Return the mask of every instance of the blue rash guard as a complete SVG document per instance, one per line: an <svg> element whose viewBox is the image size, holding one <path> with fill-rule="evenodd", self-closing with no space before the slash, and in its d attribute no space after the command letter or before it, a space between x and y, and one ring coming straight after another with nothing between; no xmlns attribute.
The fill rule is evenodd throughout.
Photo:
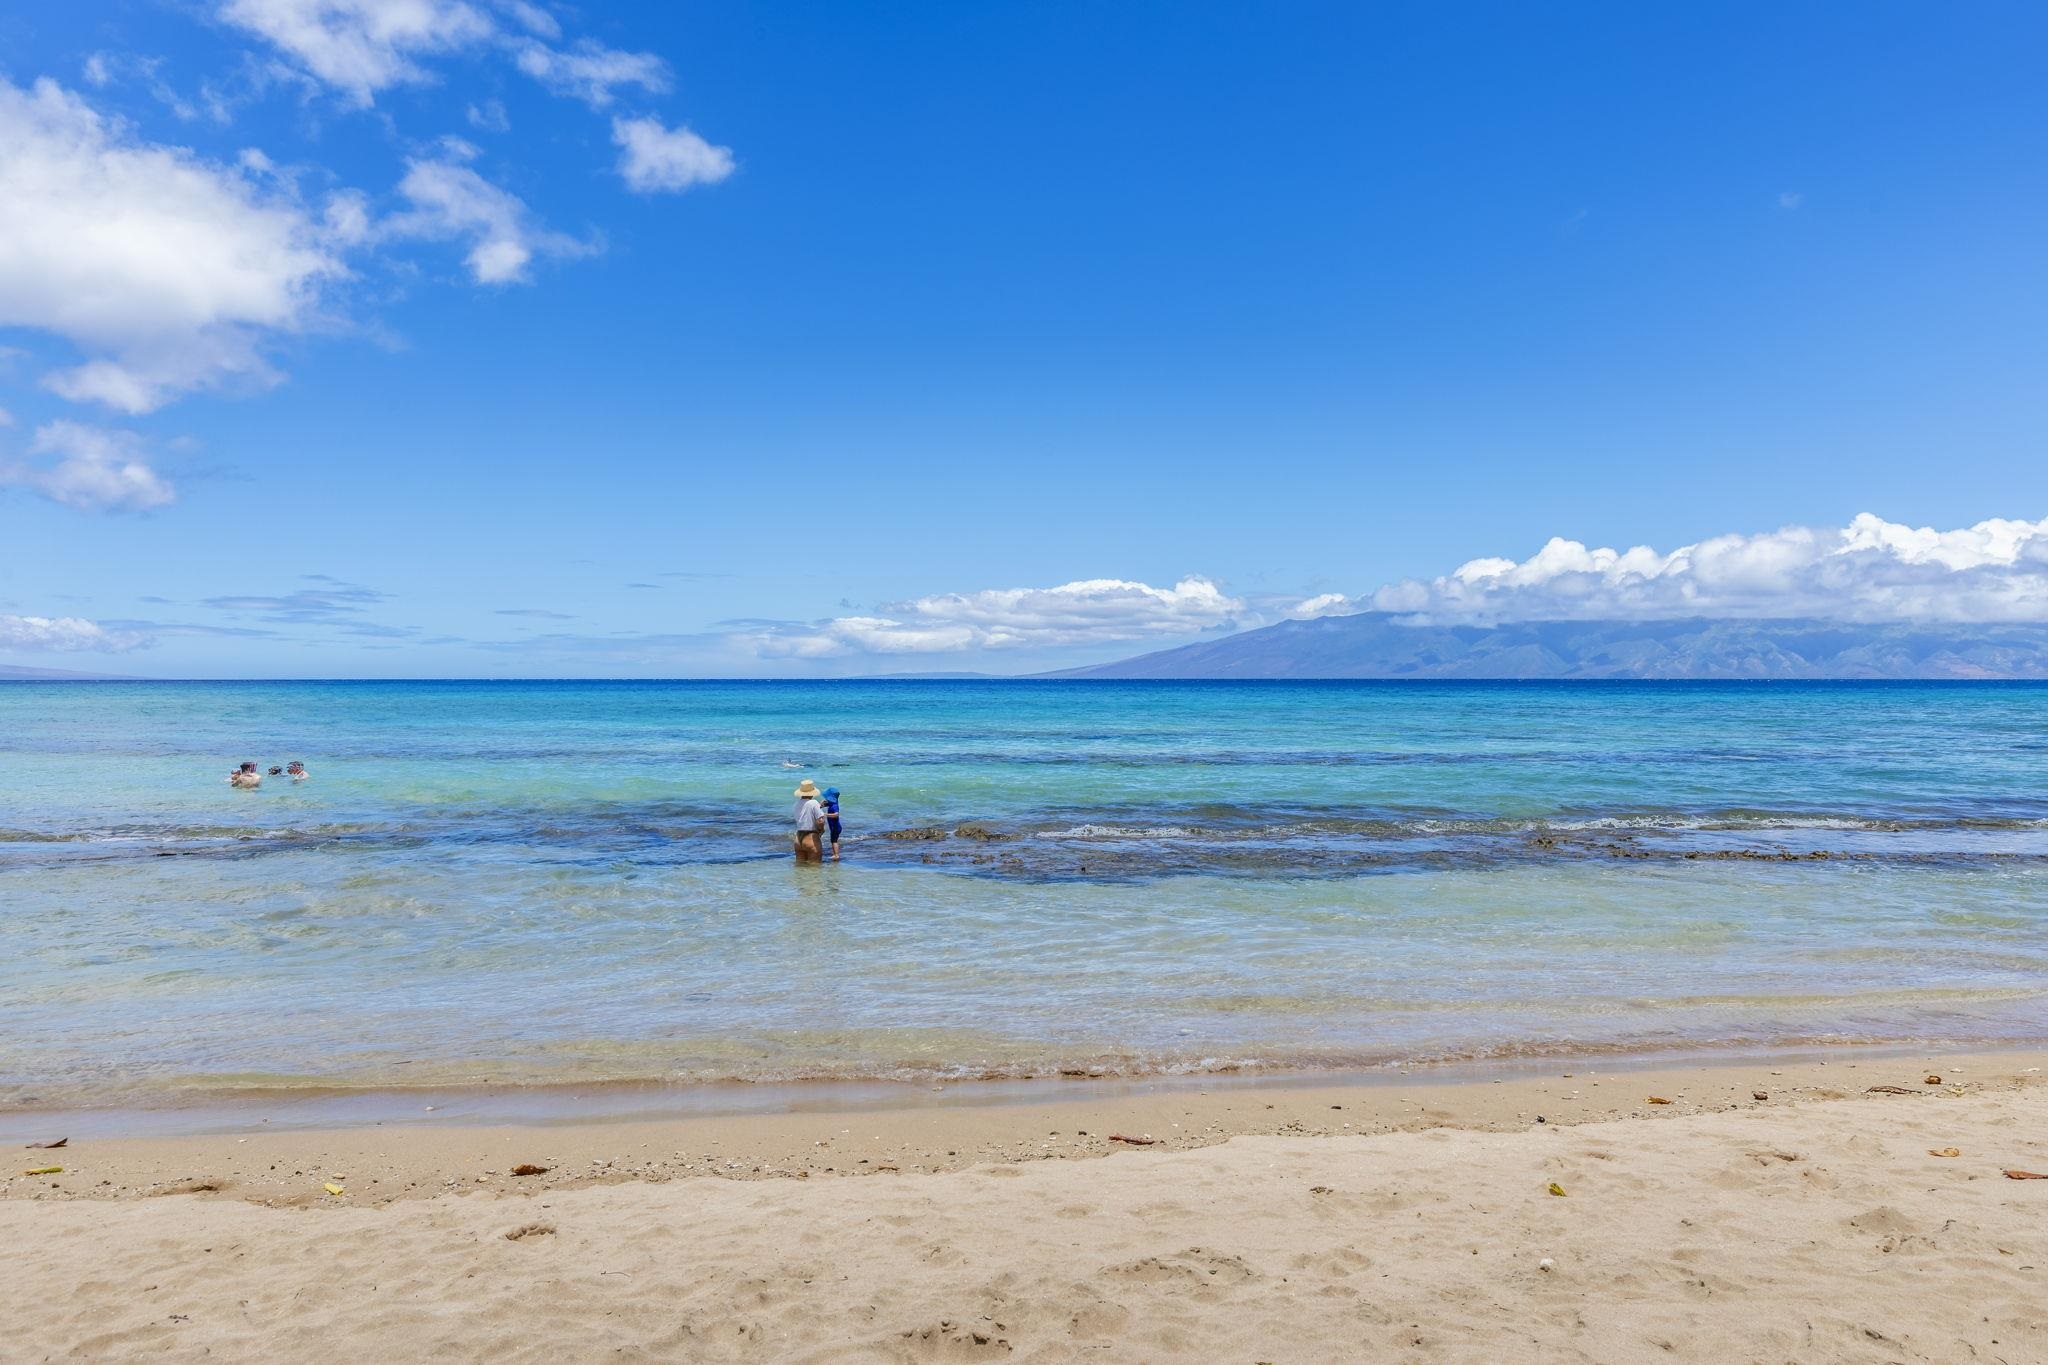
<svg viewBox="0 0 2048 1365"><path fill-rule="evenodd" d="M834 843L839 842L841 837L841 821L839 811L839 802L835 799L829 799L822 802L827 818L830 839Z"/></svg>

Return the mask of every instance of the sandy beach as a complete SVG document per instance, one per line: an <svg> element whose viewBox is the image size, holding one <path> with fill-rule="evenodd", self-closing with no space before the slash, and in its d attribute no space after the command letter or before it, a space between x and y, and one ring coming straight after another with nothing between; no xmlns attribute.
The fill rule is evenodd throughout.
<svg viewBox="0 0 2048 1365"><path fill-rule="evenodd" d="M1817 1058L1633 1071L1588 1065L1484 1081L1188 1089L1038 1102L505 1127L443 1125L80 1140L59 1149L21 1150L0 1194L0 1231L15 1257L15 1292L0 1298L7 1359L766 1359L1677 1360L2048 1360L2048 1182L2007 1179L2006 1169L2048 1171L2048 1062L2029 1054L1879 1056L1845 1051Z"/></svg>

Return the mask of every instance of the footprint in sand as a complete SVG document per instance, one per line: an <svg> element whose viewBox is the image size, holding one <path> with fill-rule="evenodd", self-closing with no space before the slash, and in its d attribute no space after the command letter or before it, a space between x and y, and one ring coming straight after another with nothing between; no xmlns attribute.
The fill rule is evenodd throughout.
<svg viewBox="0 0 2048 1365"><path fill-rule="evenodd" d="M1013 1348L1010 1343L996 1332L992 1323L965 1325L948 1320L942 1320L935 1325L903 1331L884 1350L894 1358L919 1361L982 1360L1010 1354Z"/></svg>

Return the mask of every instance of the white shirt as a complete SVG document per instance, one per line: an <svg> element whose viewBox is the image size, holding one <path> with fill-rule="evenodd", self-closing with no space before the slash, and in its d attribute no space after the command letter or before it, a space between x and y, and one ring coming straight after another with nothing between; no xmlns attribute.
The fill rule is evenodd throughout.
<svg viewBox="0 0 2048 1365"><path fill-rule="evenodd" d="M811 832L817 830L823 822L823 812L822 807L816 798L803 798L798 801L795 808L795 827L798 832Z"/></svg>

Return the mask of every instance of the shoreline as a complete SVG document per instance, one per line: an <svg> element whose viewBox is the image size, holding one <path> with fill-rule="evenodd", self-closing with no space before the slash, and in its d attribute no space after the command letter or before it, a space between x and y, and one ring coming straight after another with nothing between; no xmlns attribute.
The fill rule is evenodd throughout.
<svg viewBox="0 0 2048 1365"><path fill-rule="evenodd" d="M1906 1103L2048 1086L2048 1047L1994 1051L1847 1047L1713 1059L1547 1058L1512 1065L1353 1076L1214 1076L948 1086L935 1092L768 1093L769 1108L530 1112L508 1123L503 1112L447 1112L419 1094L409 1114L328 1126L275 1121L277 1106L253 1105L203 1131L111 1134L85 1121L91 1111L10 1112L0 1118L0 1138L21 1161L0 1175L0 1201L120 1199L183 1191L274 1206L380 1205L465 1189L524 1195L585 1185L709 1176L747 1180L951 1172L988 1164L1198 1149L1250 1136L1361 1136L1443 1129L1497 1132L1736 1111L1769 1112L1827 1099ZM65 1167L56 1175L29 1177L39 1155L25 1144L67 1140L45 1163ZM515 1178L518 1163L547 1167L544 1174ZM1908 1096L1868 1090L1898 1085Z"/></svg>
<svg viewBox="0 0 2048 1365"><path fill-rule="evenodd" d="M369 1127L528 1126L718 1118L814 1111L853 1113L1099 1101L1197 1091L1344 1089L1413 1085L1467 1085L1550 1076L1568 1071L1627 1073L1944 1056L1990 1061L2000 1057L2048 1058L2048 1038L1938 1042L1795 1039L1777 1043L1678 1044L1662 1048L1593 1047L1494 1056L1343 1066L1256 1064L1130 1072L1071 1069L1056 1074L888 1077L724 1078L703 1081L624 1077L582 1079L437 1081L414 1084L324 1082L181 1087L94 1103L0 1103L0 1150L53 1126L103 1139Z"/></svg>

